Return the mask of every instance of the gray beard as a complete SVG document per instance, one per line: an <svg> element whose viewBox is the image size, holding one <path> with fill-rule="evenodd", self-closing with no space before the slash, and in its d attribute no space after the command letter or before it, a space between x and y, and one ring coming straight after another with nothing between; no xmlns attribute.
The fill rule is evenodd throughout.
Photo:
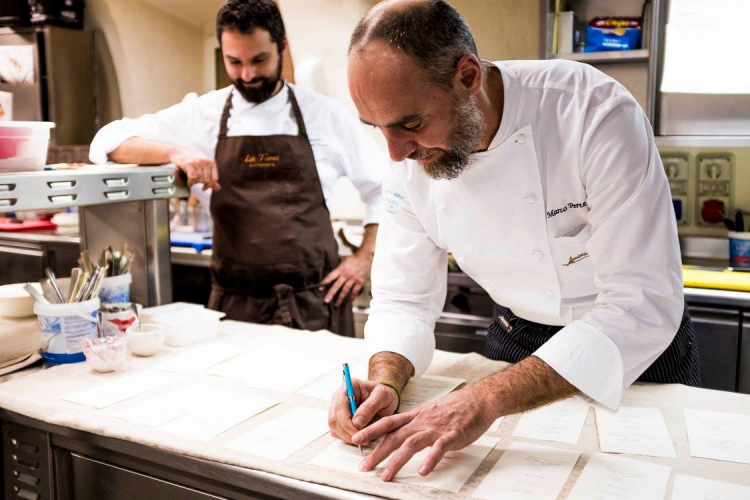
<svg viewBox="0 0 750 500"><path fill-rule="evenodd" d="M426 174L437 180L442 179L451 180L456 178L467 169L471 162L471 155L478 150L485 124L483 115L472 98L460 98L456 96L453 103L453 115L454 129L449 140L450 149L443 150L441 157L436 161L424 164L422 166Z"/></svg>

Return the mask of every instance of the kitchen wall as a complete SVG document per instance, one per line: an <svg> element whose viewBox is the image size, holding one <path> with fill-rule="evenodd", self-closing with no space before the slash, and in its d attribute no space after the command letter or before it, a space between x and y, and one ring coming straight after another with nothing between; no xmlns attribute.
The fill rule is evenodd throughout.
<svg viewBox="0 0 750 500"><path fill-rule="evenodd" d="M117 79L105 79L106 86L103 90L108 111L105 122L115 118L119 110L123 116L133 117L158 110L180 101L189 92L199 92L203 89L204 63L201 56L203 49L203 33L201 27L167 12L141 0L87 0L86 5L86 21L88 29L97 29L106 41L111 57L110 74L113 69ZM116 105L118 92L120 105Z"/></svg>

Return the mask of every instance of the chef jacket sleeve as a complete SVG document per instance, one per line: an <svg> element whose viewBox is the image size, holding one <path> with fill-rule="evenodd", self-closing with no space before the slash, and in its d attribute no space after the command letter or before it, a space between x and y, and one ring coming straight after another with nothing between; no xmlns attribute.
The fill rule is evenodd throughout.
<svg viewBox="0 0 750 500"><path fill-rule="evenodd" d="M367 132L363 125L340 103L336 103L333 118L338 140L337 157L335 163L340 174L349 178L357 189L363 202L366 206L363 225L379 223L381 218L382 204L382 184L390 162L387 154Z"/></svg>
<svg viewBox="0 0 750 500"><path fill-rule="evenodd" d="M599 291L594 308L587 314L563 328L535 353L568 381L596 403L613 410L618 408L624 391L644 372L671 343L680 325L684 306L681 258L669 187L647 118L631 95L624 94L609 99L588 111L582 133L581 156L581 175L586 189L589 212L587 217L593 233L586 247L595 267L595 283Z"/></svg>
<svg viewBox="0 0 750 500"><path fill-rule="evenodd" d="M369 357L384 350L402 355L412 363L416 377L421 376L431 363L435 347L434 329L436 320L442 312L446 296L447 276L447 252L437 246L427 234L413 212L408 200L408 194L396 170L405 168L401 164L392 166L383 189L384 199L383 217L379 230L372 272L373 299L370 306L371 310L365 329L366 346Z"/></svg>
<svg viewBox="0 0 750 500"><path fill-rule="evenodd" d="M135 119L125 118L111 122L99 130L91 143L89 157L92 162L100 164L109 162L108 155L129 138L136 137L193 149L213 158L216 140L215 126L206 115L205 111L212 106L222 106L216 99L218 92L213 92L200 97L193 93L186 95L182 102L152 114L147 114Z"/></svg>

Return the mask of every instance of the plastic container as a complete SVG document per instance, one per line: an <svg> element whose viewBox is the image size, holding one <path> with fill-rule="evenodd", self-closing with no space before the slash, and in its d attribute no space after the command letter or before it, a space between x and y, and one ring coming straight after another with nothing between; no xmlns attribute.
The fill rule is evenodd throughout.
<svg viewBox="0 0 750 500"><path fill-rule="evenodd" d="M729 243L730 265L732 268L739 269L750 269L750 232L733 232L729 231Z"/></svg>
<svg viewBox="0 0 750 500"><path fill-rule="evenodd" d="M129 327L126 331L126 338L129 351L135 355L140 356L151 356L157 352L163 345L164 341L164 326L157 324L145 324L137 326L135 325Z"/></svg>
<svg viewBox="0 0 750 500"><path fill-rule="evenodd" d="M128 327L136 323L137 318L132 308L131 303L101 303L100 310L101 332L102 336L124 336ZM140 305L136 304L139 314L141 309Z"/></svg>
<svg viewBox="0 0 750 500"><path fill-rule="evenodd" d="M130 285L132 281L132 277L130 273L121 275L103 278L101 289L99 293L100 302L106 304L116 304L130 302Z"/></svg>
<svg viewBox="0 0 750 500"><path fill-rule="evenodd" d="M0 316L11 318L20 318L34 316L34 299L23 289L24 283L14 284L0 286ZM37 283L32 283L32 285L41 295L42 291L41 286Z"/></svg>
<svg viewBox="0 0 750 500"><path fill-rule="evenodd" d="M127 349L125 337L118 335L91 339L87 339L84 345L84 353L87 363L95 371L104 373L121 370L126 367L127 359Z"/></svg>
<svg viewBox="0 0 750 500"><path fill-rule="evenodd" d="M47 154L50 138L50 131L56 125L52 122L18 121L0 121L0 172L14 172L42 170L46 164Z"/></svg>
<svg viewBox="0 0 750 500"><path fill-rule="evenodd" d="M99 298L95 298L84 302L69 304L48 304L34 303L34 313L37 314L43 341L42 353L45 361L51 364L62 364L85 361L85 356L83 350L86 340L95 338L97 334L97 314L100 304Z"/></svg>
<svg viewBox="0 0 750 500"><path fill-rule="evenodd" d="M164 326L164 343L170 346L178 347L217 338L219 331L219 320L224 317L225 313L188 305L177 307L164 306L163 310L154 314L145 309L143 314L149 322Z"/></svg>

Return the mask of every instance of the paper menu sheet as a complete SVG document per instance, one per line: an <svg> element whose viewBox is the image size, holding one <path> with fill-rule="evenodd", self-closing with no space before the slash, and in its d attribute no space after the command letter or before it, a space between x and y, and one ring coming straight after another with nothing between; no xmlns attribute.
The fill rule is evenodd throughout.
<svg viewBox="0 0 750 500"><path fill-rule="evenodd" d="M220 395L214 387L199 385L186 387L162 396L151 399L134 405L115 414L118 418L154 427L158 427L187 413L197 408Z"/></svg>
<svg viewBox="0 0 750 500"><path fill-rule="evenodd" d="M635 454L659 457L676 458L676 453L663 416L658 408L649 408L627 407L622 406L615 414L596 407L596 417L601 451L605 452Z"/></svg>
<svg viewBox="0 0 750 500"><path fill-rule="evenodd" d="M696 457L750 464L750 415L686 409L684 411L691 456Z"/></svg>
<svg viewBox="0 0 750 500"><path fill-rule="evenodd" d="M576 482L567 500L662 500L665 494L670 474L670 467L628 458L598 453L593 453Z"/></svg>
<svg viewBox="0 0 750 500"><path fill-rule="evenodd" d="M569 398L535 410L522 415L514 431L512 436L535 439L577 444L589 411L589 404L575 398Z"/></svg>
<svg viewBox="0 0 750 500"><path fill-rule="evenodd" d="M145 371L138 373L119 377L114 380L107 382L63 396L64 400L93 407L99 409L173 383L181 379L177 375L154 371Z"/></svg>
<svg viewBox="0 0 750 500"><path fill-rule="evenodd" d="M327 411L310 407L302 406L294 409L261 425L227 444L226 447L234 450L255 455L274 460L282 461L291 455L328 432Z"/></svg>
<svg viewBox="0 0 750 500"><path fill-rule="evenodd" d="M404 413L413 409L420 405L447 395L460 385L466 381L465 379L453 378L449 377L425 375L417 379L412 379L407 383L401 395L400 400L399 413Z"/></svg>
<svg viewBox="0 0 750 500"><path fill-rule="evenodd" d="M280 400L262 396L253 396L246 394L235 393L234 397L217 398L206 404L159 427L159 430L172 434L203 441L207 441L262 412L280 403Z"/></svg>
<svg viewBox="0 0 750 500"><path fill-rule="evenodd" d="M302 354L275 347L263 347L233 358L214 367L208 372L211 374L241 380L246 386L278 392L291 393L328 372L343 365L331 361L308 357Z"/></svg>
<svg viewBox="0 0 750 500"><path fill-rule="evenodd" d="M701 478L687 475L677 474L672 492L672 500L745 500L750 499L750 486L745 486Z"/></svg>
<svg viewBox="0 0 750 500"><path fill-rule="evenodd" d="M336 391L340 389L343 383L343 367L339 367L296 391L296 394L326 401L331 401ZM368 374L368 368L366 364L358 364L354 365L350 365L350 374L353 379L367 380Z"/></svg>
<svg viewBox="0 0 750 500"><path fill-rule="evenodd" d="M428 448L414 455L410 461L399 471L394 479L394 482L414 484L454 492L458 492L500 440L496 437L482 436L471 445L459 451L448 451L436 468L427 476L419 476L418 471L430 450ZM358 465L364 457L359 454L357 447L348 445L340 441L336 441L313 458L310 464L352 473L373 475L379 473L387 462L387 458L376 470L365 473L358 471ZM373 450L368 449L366 454Z"/></svg>
<svg viewBox="0 0 750 500"><path fill-rule="evenodd" d="M504 417L500 417L494 421L491 425L486 432L497 432L504 419Z"/></svg>
<svg viewBox="0 0 750 500"><path fill-rule="evenodd" d="M519 442L514 442L507 449L499 460L479 485L472 496L476 498L514 500L518 499L553 500L557 498L580 456L579 452Z"/></svg>
<svg viewBox="0 0 750 500"><path fill-rule="evenodd" d="M243 353L244 349L234 346L219 344L206 344L186 352L171 356L153 366L154 369L189 374L194 374L201 373L220 363Z"/></svg>

